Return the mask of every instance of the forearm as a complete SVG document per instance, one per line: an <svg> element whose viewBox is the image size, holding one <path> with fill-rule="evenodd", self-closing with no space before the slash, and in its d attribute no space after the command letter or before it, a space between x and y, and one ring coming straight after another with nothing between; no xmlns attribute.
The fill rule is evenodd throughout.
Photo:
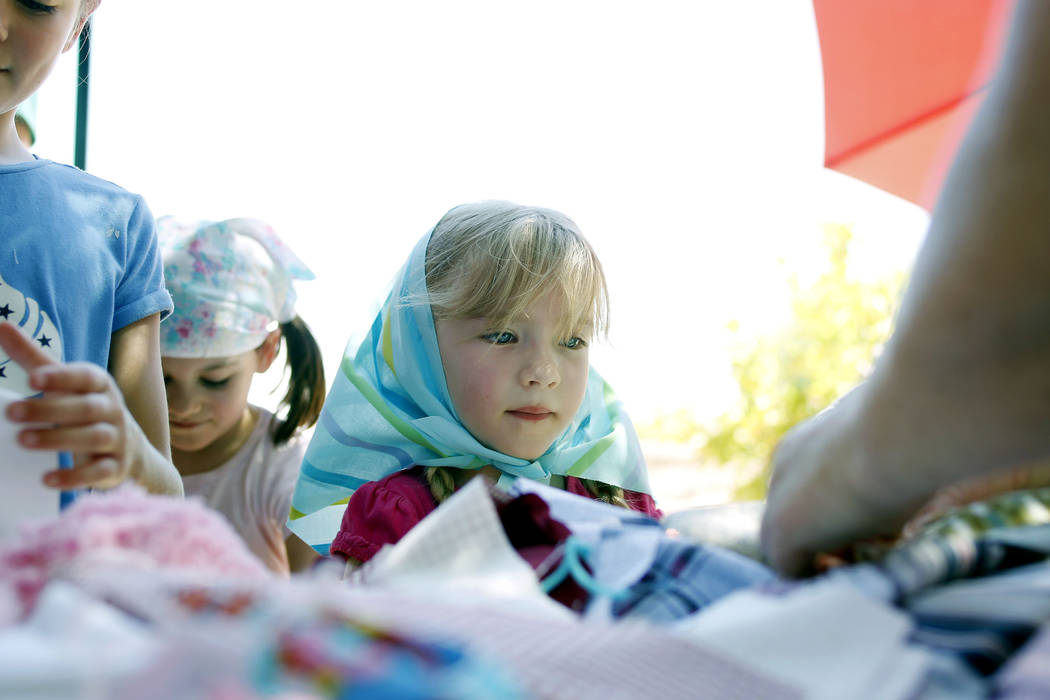
<svg viewBox="0 0 1050 700"><path fill-rule="evenodd" d="M1050 454L1050 434L1043 427L1050 410L1050 123L1050 2L1019 3L1009 49L1000 72L955 161L904 298L894 334L866 387L861 421L862 441L883 464L884 475L894 487L914 488L916 495L958 479L1008 467Z"/></svg>
<svg viewBox="0 0 1050 700"><path fill-rule="evenodd" d="M293 573L303 571L309 568L320 556L316 551L297 536L293 534L286 538L285 544L290 570Z"/></svg>
<svg viewBox="0 0 1050 700"><path fill-rule="evenodd" d="M167 415L167 406L159 353L159 314L154 314L114 333L110 361L110 369L123 396L126 414L125 424L129 432L127 457L130 461L130 477L150 492L175 495L183 495L182 480L170 458L170 440Z"/></svg>
<svg viewBox="0 0 1050 700"><path fill-rule="evenodd" d="M139 446L133 459L131 467L131 479L151 493L179 496L184 496L183 483L178 472L167 455L163 454L150 442L142 431L136 425L137 433L136 440Z"/></svg>

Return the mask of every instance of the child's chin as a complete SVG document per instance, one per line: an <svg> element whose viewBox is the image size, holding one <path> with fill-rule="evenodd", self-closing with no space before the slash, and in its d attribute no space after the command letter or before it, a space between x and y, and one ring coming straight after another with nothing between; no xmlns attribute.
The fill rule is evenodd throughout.
<svg viewBox="0 0 1050 700"><path fill-rule="evenodd" d="M206 438L177 438L173 435L170 443L173 450L184 452L195 452L203 449L208 446L209 442Z"/></svg>

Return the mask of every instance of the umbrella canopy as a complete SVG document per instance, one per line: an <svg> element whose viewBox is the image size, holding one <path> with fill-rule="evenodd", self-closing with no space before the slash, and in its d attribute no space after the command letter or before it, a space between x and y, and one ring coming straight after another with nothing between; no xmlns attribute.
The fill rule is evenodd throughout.
<svg viewBox="0 0 1050 700"><path fill-rule="evenodd" d="M825 115L825 166L857 178L931 210L958 142L979 104L998 59L1013 0L814 0L824 77Z"/></svg>

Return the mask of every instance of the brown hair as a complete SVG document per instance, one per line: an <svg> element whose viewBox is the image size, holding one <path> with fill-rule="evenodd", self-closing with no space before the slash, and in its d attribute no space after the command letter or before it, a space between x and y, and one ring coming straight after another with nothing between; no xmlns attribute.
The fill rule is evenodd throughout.
<svg viewBox="0 0 1050 700"><path fill-rule="evenodd" d="M290 375L287 389L278 406L278 414L283 406L287 408L286 416L274 427L272 436L275 446L286 442L301 428L312 426L318 420L325 397L326 386L321 352L317 343L305 322L297 316L290 321L279 325L285 344L287 357L285 369Z"/></svg>

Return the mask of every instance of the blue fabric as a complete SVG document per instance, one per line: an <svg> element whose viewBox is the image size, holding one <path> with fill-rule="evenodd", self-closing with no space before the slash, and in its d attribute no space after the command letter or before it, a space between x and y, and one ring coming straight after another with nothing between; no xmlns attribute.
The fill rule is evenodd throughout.
<svg viewBox="0 0 1050 700"><path fill-rule="evenodd" d="M1044 594L1050 584L1050 567L1046 562L1046 553L1050 547L1050 525L988 529L960 527L958 520L950 532L932 530L891 550L880 562L836 569L826 575L844 578L869 596L897 606L909 615L915 624L912 642L957 657L979 675L993 674L1050 616L1050 601ZM781 582L776 587L790 588L806 584Z"/></svg>
<svg viewBox="0 0 1050 700"><path fill-rule="evenodd" d="M995 697L1004 700L1032 700L1050 697L1050 625L1044 623L1036 635L1030 639L995 677Z"/></svg>
<svg viewBox="0 0 1050 700"><path fill-rule="evenodd" d="M152 215L142 198L70 166L43 160L0 166L0 318L17 324L54 355L60 347L59 360L88 361L107 368L112 332L159 311L164 318L173 307L165 286ZM26 387L8 386L12 390L26 395ZM0 366L12 370L5 355ZM18 372L5 371L11 378Z"/></svg>
<svg viewBox="0 0 1050 700"><path fill-rule="evenodd" d="M775 577L771 570L755 561L731 551L716 547L695 544L673 539L664 539L659 546L654 562L645 576L613 605L614 617L626 619L644 619L652 622L667 623L679 620L704 608L725 595L744 588L773 581Z"/></svg>

